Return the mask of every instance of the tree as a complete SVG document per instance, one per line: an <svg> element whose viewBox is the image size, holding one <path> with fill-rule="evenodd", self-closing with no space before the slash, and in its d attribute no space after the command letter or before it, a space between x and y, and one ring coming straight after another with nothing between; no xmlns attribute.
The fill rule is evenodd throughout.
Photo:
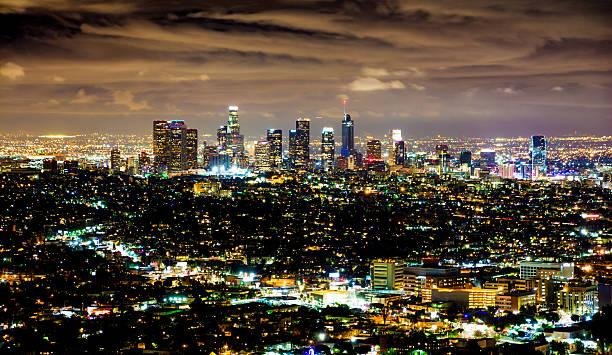
<svg viewBox="0 0 612 355"><path fill-rule="evenodd" d="M608 346L612 340L612 327L609 325L612 324L612 306L609 305L602 308L599 312L594 315L591 324L591 332L593 336L597 341L601 352L606 353Z"/></svg>

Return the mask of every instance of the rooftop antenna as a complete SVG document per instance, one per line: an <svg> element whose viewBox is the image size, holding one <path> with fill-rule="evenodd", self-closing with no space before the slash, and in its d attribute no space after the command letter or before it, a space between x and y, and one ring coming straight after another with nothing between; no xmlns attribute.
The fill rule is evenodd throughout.
<svg viewBox="0 0 612 355"><path fill-rule="evenodd" d="M344 116L346 116L346 111L348 100L349 99L345 97L344 99L343 97L343 106Z"/></svg>

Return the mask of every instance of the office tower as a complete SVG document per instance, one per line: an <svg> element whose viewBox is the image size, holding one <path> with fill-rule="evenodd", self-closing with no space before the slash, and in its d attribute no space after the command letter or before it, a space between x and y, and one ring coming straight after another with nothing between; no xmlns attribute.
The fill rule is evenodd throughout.
<svg viewBox="0 0 612 355"><path fill-rule="evenodd" d="M125 170L128 175L135 175L138 170L138 160L133 156L126 158L126 161Z"/></svg>
<svg viewBox="0 0 612 355"><path fill-rule="evenodd" d="M227 133L232 134L240 134L240 127L238 115L238 106L229 106L228 109L228 118Z"/></svg>
<svg viewBox="0 0 612 355"><path fill-rule="evenodd" d="M260 141L256 143L255 148L254 154L255 158L255 171L269 171L271 167L272 163L271 148L271 143L268 141Z"/></svg>
<svg viewBox="0 0 612 355"><path fill-rule="evenodd" d="M54 158L48 158L43 160L43 171L47 172L56 173L58 172L58 167L57 160Z"/></svg>
<svg viewBox="0 0 612 355"><path fill-rule="evenodd" d="M140 174L146 174L151 172L151 160L147 153L143 151L139 154L138 159L138 170Z"/></svg>
<svg viewBox="0 0 612 355"><path fill-rule="evenodd" d="M463 165L471 166L472 160L472 153L473 152L465 150L467 151L463 151L460 153L459 162L462 166Z"/></svg>
<svg viewBox="0 0 612 355"><path fill-rule="evenodd" d="M401 290L404 286L404 265L400 262L396 260L376 260L372 262L371 269L372 290Z"/></svg>
<svg viewBox="0 0 612 355"><path fill-rule="evenodd" d="M488 168L493 167L496 165L496 154L495 150L489 149L482 149L480 152L480 156L481 164Z"/></svg>
<svg viewBox="0 0 612 355"><path fill-rule="evenodd" d="M406 153L405 142L403 141L395 141L393 145L393 163L396 165L403 165L405 161Z"/></svg>
<svg viewBox="0 0 612 355"><path fill-rule="evenodd" d="M65 160L63 163L63 171L64 173L73 174L77 173L79 168L79 164L78 160Z"/></svg>
<svg viewBox="0 0 612 355"><path fill-rule="evenodd" d="M197 129L188 128L185 132L185 149L186 169L196 169L198 166L198 133Z"/></svg>
<svg viewBox="0 0 612 355"><path fill-rule="evenodd" d="M119 149L115 147L111 149L110 154L110 168L113 173L118 173L121 169L121 155Z"/></svg>
<svg viewBox="0 0 612 355"><path fill-rule="evenodd" d="M203 147L202 158L202 164L203 168L207 169L210 167L210 163L214 156L218 155L218 152L217 147L213 146L205 146Z"/></svg>
<svg viewBox="0 0 612 355"><path fill-rule="evenodd" d="M297 135L297 130L293 129L289 130L288 139L289 140L288 155L289 160L293 168L295 166L295 162L297 157L297 144L298 140Z"/></svg>
<svg viewBox="0 0 612 355"><path fill-rule="evenodd" d="M574 271L575 267L574 263L564 263L548 262L526 261L520 261L519 266L519 274L521 279L530 279L537 278L541 270L553 270L558 276L563 278L570 279L574 277Z"/></svg>
<svg viewBox="0 0 612 355"><path fill-rule="evenodd" d="M294 156L294 166L299 169L304 169L308 168L310 158L309 151L310 124L310 120L306 118L298 118L296 121L295 139Z"/></svg>
<svg viewBox="0 0 612 355"><path fill-rule="evenodd" d="M354 122L349 114L345 110L342 123L342 138L341 157L347 157L354 154L355 149L354 148Z"/></svg>
<svg viewBox="0 0 612 355"><path fill-rule="evenodd" d="M546 176L547 168L546 158L547 144L545 136L541 135L536 135L531 137L531 145L530 149L531 159L531 163L532 179L536 179L539 177Z"/></svg>
<svg viewBox="0 0 612 355"><path fill-rule="evenodd" d="M334 132L333 128L329 127L324 127L322 131L321 149L322 153L321 158L321 167L323 171L328 172L333 170L334 166L335 145L334 140Z"/></svg>
<svg viewBox="0 0 612 355"><path fill-rule="evenodd" d="M162 120L154 120L153 123L153 149L154 161L156 168L163 170L167 169L169 162L170 158L170 154L168 149L169 145L169 128L168 121Z"/></svg>
<svg viewBox="0 0 612 355"><path fill-rule="evenodd" d="M382 146L380 140L369 140L366 145L366 164L373 162L377 162L381 160L382 160Z"/></svg>
<svg viewBox="0 0 612 355"><path fill-rule="evenodd" d="M185 161L185 145L186 141L185 137L186 127L184 120L173 120L169 122L169 132L170 136L169 141L169 145L170 159L168 163L168 171L172 172L176 172L184 170L186 166Z"/></svg>
<svg viewBox="0 0 612 355"><path fill-rule="evenodd" d="M282 129L267 129L267 140L270 144L270 151L271 161L272 167L276 168L280 168L282 164Z"/></svg>
<svg viewBox="0 0 612 355"><path fill-rule="evenodd" d="M436 146L436 153L439 163L439 173L447 173L449 169L449 164L450 156L448 152L449 149L447 144L440 144Z"/></svg>
<svg viewBox="0 0 612 355"><path fill-rule="evenodd" d="M179 172L190 168L191 164L189 159L195 159L197 167L197 130L188 128L183 120L173 120L171 121L154 121L154 129L153 136L154 140L155 166L158 171Z"/></svg>
<svg viewBox="0 0 612 355"><path fill-rule="evenodd" d="M227 148L228 136L227 131L228 129L226 125L222 125L224 126L220 126L217 130L217 139L219 151L225 151Z"/></svg>

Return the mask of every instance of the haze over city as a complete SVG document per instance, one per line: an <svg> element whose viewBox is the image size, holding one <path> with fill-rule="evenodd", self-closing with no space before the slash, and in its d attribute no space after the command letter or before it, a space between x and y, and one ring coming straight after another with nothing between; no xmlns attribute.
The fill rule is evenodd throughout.
<svg viewBox="0 0 612 355"><path fill-rule="evenodd" d="M342 119L341 98L349 96L349 109L357 125L356 135L380 135L392 128L401 128L406 136L505 136L522 135L611 134L612 104L612 26L610 21L612 6L608 1L427 2L419 1L184 1L171 3L163 1L0 1L0 131L38 134L100 132L149 134L152 119L184 119L202 132L213 134L229 105L240 105L244 134L257 136L268 127L290 128L297 116L311 117L315 132Z"/></svg>

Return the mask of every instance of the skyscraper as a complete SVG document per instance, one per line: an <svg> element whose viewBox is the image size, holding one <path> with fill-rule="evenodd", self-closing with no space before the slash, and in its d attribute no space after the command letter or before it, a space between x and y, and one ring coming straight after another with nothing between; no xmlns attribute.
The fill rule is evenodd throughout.
<svg viewBox="0 0 612 355"><path fill-rule="evenodd" d="M298 149L297 144L298 146L298 135L297 130L293 129L289 131L288 137L289 141L289 145L288 152L289 161L292 167L295 167L295 162L297 158L298 152L297 154Z"/></svg>
<svg viewBox="0 0 612 355"><path fill-rule="evenodd" d="M271 145L270 141L260 141L256 143L255 148L254 154L255 158L255 171L269 171L271 167L272 163L272 157L270 153Z"/></svg>
<svg viewBox="0 0 612 355"><path fill-rule="evenodd" d="M170 139L168 121L162 120L153 121L153 151L155 167L163 170L167 169L169 162L170 158L169 145L169 137Z"/></svg>
<svg viewBox="0 0 612 355"><path fill-rule="evenodd" d="M155 166L158 171L178 172L193 167L197 167L197 129L188 129L183 120L173 120L171 121L154 121L153 130L153 149L155 156Z"/></svg>
<svg viewBox="0 0 612 355"><path fill-rule="evenodd" d="M546 176L547 168L546 158L547 144L545 136L541 135L535 135L531 137L531 145L530 149L531 159L531 163L532 179L536 179L542 176Z"/></svg>
<svg viewBox="0 0 612 355"><path fill-rule="evenodd" d="M194 169L198 167L198 133L197 129L188 128L185 132L185 149L186 169Z"/></svg>
<svg viewBox="0 0 612 355"><path fill-rule="evenodd" d="M229 106L228 109L228 121L227 132L231 134L240 134L240 127L238 115L238 110L239 110L238 106Z"/></svg>
<svg viewBox="0 0 612 355"><path fill-rule="evenodd" d="M178 172L186 169L186 154L185 149L186 137L186 126L184 120L173 120L169 122L169 132L170 136L168 144L169 144L170 159L168 163L168 171L173 172Z"/></svg>
<svg viewBox="0 0 612 355"><path fill-rule="evenodd" d="M342 138L341 157L347 157L354 154L354 122L351 117L350 114L346 113L346 105L342 123Z"/></svg>
<svg viewBox="0 0 612 355"><path fill-rule="evenodd" d="M459 159L459 163L462 165L464 165L471 166L472 160L472 152L467 150L463 151L461 151Z"/></svg>
<svg viewBox="0 0 612 355"><path fill-rule="evenodd" d="M271 166L275 168L280 168L282 164L282 129L267 129L267 140L270 144L269 151L270 149Z"/></svg>
<svg viewBox="0 0 612 355"><path fill-rule="evenodd" d="M119 172L121 168L121 157L119 149L115 147L111 149L110 154L110 167L112 172L115 173Z"/></svg>
<svg viewBox="0 0 612 355"><path fill-rule="evenodd" d="M402 139L402 141L398 141L394 142L393 156L395 165L403 165L405 161L406 153L405 143Z"/></svg>
<svg viewBox="0 0 612 355"><path fill-rule="evenodd" d="M448 145L444 144L440 144L436 146L436 154L438 158L439 162L439 173L447 173L449 169L449 162L450 156L448 152Z"/></svg>
<svg viewBox="0 0 612 355"><path fill-rule="evenodd" d="M334 132L333 128L329 127L324 127L322 131L321 149L322 153L321 158L321 166L324 172L328 172L333 170L334 166L335 145L334 138Z"/></svg>
<svg viewBox="0 0 612 355"><path fill-rule="evenodd" d="M306 118L298 118L296 121L294 159L294 164L296 168L304 169L308 168L310 158L309 149L310 125L310 120Z"/></svg>
<svg viewBox="0 0 612 355"><path fill-rule="evenodd" d="M380 140L369 140L367 143L366 148L367 146L366 155L366 163L383 160L382 159L382 146Z"/></svg>
<svg viewBox="0 0 612 355"><path fill-rule="evenodd" d="M491 149L481 149L480 154L481 164L488 168L494 167L496 164L496 154L495 150Z"/></svg>

